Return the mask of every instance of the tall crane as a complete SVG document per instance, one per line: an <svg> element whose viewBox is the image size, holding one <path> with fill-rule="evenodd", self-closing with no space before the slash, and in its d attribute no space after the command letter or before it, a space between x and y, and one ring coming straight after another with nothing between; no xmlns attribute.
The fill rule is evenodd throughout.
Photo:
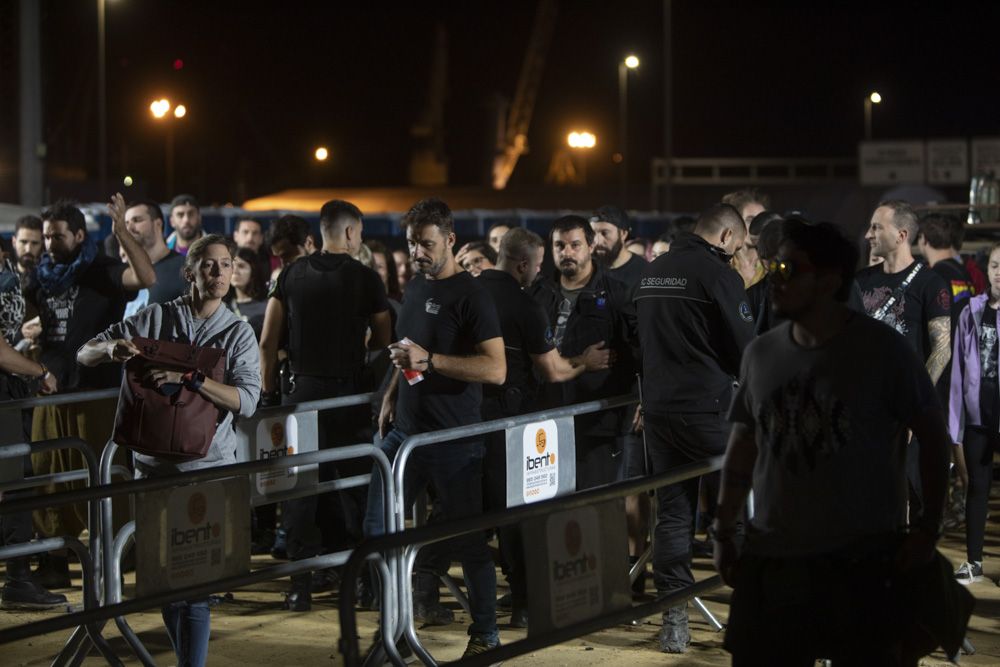
<svg viewBox="0 0 1000 667"><path fill-rule="evenodd" d="M525 58L520 72L516 94L510 107L504 127L499 129L492 171L492 187L500 191L505 188L520 156L528 151L527 134L544 67L545 59L554 28L558 9L557 0L541 0L537 10Z"/></svg>

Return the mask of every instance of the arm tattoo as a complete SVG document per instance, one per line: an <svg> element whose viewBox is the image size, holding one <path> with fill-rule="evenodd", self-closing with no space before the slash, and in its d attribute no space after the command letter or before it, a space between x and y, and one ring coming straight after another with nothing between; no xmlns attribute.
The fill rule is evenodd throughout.
<svg viewBox="0 0 1000 667"><path fill-rule="evenodd" d="M931 343L931 353L926 362L926 367L932 381L936 384L943 372L951 356L950 317L938 317L931 320L928 324L928 331Z"/></svg>

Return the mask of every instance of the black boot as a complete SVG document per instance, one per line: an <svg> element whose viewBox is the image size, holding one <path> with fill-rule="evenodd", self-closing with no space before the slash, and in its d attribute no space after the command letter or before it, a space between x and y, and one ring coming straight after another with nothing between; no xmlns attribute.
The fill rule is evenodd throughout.
<svg viewBox="0 0 1000 667"><path fill-rule="evenodd" d="M292 585L290 591L286 596L284 605L284 609L297 612L305 612L311 610L311 592L312 572L307 572L302 574L294 575L291 578Z"/></svg>
<svg viewBox="0 0 1000 667"><path fill-rule="evenodd" d="M32 577L35 583L47 589L67 588L72 587L72 581L69 571L69 562L67 556L60 556L52 553L40 554L39 565Z"/></svg>
<svg viewBox="0 0 1000 667"><path fill-rule="evenodd" d="M30 564L27 558L9 560L6 564L7 574L6 582L0 593L0 609L25 609L40 610L57 608L66 604L67 600L64 595L51 593L31 580Z"/></svg>
<svg viewBox="0 0 1000 667"><path fill-rule="evenodd" d="M433 573L425 572L416 572L413 576L413 608L414 620L425 625L447 625L454 622L454 613L442 605L439 600L439 588L438 579Z"/></svg>

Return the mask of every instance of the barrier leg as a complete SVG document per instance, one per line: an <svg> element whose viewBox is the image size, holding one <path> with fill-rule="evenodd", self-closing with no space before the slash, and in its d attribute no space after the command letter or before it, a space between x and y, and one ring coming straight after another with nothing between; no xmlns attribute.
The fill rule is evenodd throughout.
<svg viewBox="0 0 1000 667"><path fill-rule="evenodd" d="M441 580L467 613L471 616L471 608L469 600L456 581L450 574L446 573L441 576Z"/></svg>
<svg viewBox="0 0 1000 667"><path fill-rule="evenodd" d="M414 625L411 577L413 568L417 554L421 545L413 545L405 550L402 559L402 581L407 583L402 587L400 596L403 601L400 607L400 621L405 639L411 648L421 661L429 667L436 667L437 663L421 643L416 633Z"/></svg>
<svg viewBox="0 0 1000 667"><path fill-rule="evenodd" d="M652 551L652 543L650 540L650 544L637 559L636 563L632 565L629 571L629 579L630 583L634 583L642 572L644 572L646 566L651 559Z"/></svg>
<svg viewBox="0 0 1000 667"><path fill-rule="evenodd" d="M86 631L83 627L77 627L61 650L52 661L51 666L56 667L69 666L76 665L82 662L83 658L89 651L92 645Z"/></svg>
<svg viewBox="0 0 1000 667"><path fill-rule="evenodd" d="M716 632L722 631L724 627L698 597L694 597L691 601L693 605L701 614L708 623L714 628Z"/></svg>
<svg viewBox="0 0 1000 667"><path fill-rule="evenodd" d="M135 522L131 521L121 529L116 537L112 550L111 567L107 573L108 604L114 604L122 601L121 582L121 562L128 545L134 542ZM145 667L155 667L155 662L147 650L128 623L125 617L119 616L114 618L115 624L135 655Z"/></svg>

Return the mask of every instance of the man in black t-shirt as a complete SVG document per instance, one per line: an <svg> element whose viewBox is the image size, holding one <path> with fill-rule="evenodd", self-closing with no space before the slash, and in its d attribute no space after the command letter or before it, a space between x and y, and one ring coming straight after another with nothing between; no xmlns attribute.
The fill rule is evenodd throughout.
<svg viewBox="0 0 1000 667"><path fill-rule="evenodd" d="M918 231L917 218L911 206L903 201L893 200L881 203L875 210L866 237L875 255L884 258L885 262L861 270L856 277L866 311L871 316L893 327L907 339L926 365L932 381L937 382L950 358L951 298L945 281L936 273L914 259L911 250L911 244L916 238Z"/></svg>
<svg viewBox="0 0 1000 667"><path fill-rule="evenodd" d="M41 349L40 362L56 377L61 392L116 387L121 381L121 365L106 364L98 368L80 368L76 362L76 351L94 336L122 318L125 306L138 290L155 285L156 275L148 255L127 229L125 201L116 193L109 208L112 219L112 231L125 252L127 263L99 254L95 240L87 233L84 215L74 204L58 202L42 213L45 252L37 270L38 285L33 299L39 306L42 332L39 338ZM32 440L79 436L87 442L99 456L112 430L115 399L85 403L43 407L35 410L32 431ZM44 536L78 535L86 525L86 513L83 507L50 508L35 518ZM83 467L82 457L72 449L33 455L34 472L40 475ZM51 588L68 579L65 557L56 555L49 558L50 565L43 581ZM124 523L116 504L116 524Z"/></svg>
<svg viewBox="0 0 1000 667"><path fill-rule="evenodd" d="M467 272L459 271L453 253L455 242L454 225L450 209L444 202L430 197L415 204L403 218L412 264L419 274L408 283L397 325L398 341L390 345L391 359L396 368L385 396L379 420L380 431L384 436L380 446L391 460L408 436L476 423L481 420L482 384L502 385L507 373L504 345L496 310L486 290ZM416 450L409 460L405 493L407 506L425 486L430 485L444 520L476 515L482 511L482 475L483 441L478 438L434 445ZM421 607L434 604L437 583L433 573L421 568L429 552L450 551L463 565L472 613L471 637L465 655L474 655L500 645L495 615L496 582L494 564L482 530L422 550L417 567L414 596L415 616L421 616ZM384 533L382 479L376 467L372 475L365 526L367 536Z"/></svg>
<svg viewBox="0 0 1000 667"><path fill-rule="evenodd" d="M884 258L883 263L863 269L856 275L866 313L891 326L904 336L924 363L933 384L939 381L951 357L951 325L950 310L952 298L943 278L912 257L911 244L918 234L917 218L910 204L899 199L881 202L874 212L865 238L869 241L873 255ZM919 467L919 443L914 439L906 450L912 516L919 516L922 508L921 477Z"/></svg>
<svg viewBox="0 0 1000 667"><path fill-rule="evenodd" d="M507 366L507 379L501 386L485 385L482 414L484 421L523 414L536 408L539 388L535 373L551 384L572 380L587 371L600 371L608 368L610 350L597 343L587 347L581 355L573 358L562 357L546 336L550 324L543 308L524 291L535 279L541 268L545 244L539 235L517 226L501 238L497 269L482 271L478 280L494 300L501 323ZM518 527L499 528L499 544L512 594L512 627L526 627L527 597L523 548ZM485 435L486 447L485 470L488 510L501 510L506 507L506 435L502 430Z"/></svg>
<svg viewBox="0 0 1000 667"><path fill-rule="evenodd" d="M335 200L325 203L319 215L324 250L293 262L281 273L269 299L260 343L264 404L279 403L277 357L280 341L286 340L290 369L289 392L279 398L282 405L356 394L368 349L381 349L392 339L389 306L381 280L375 272L351 258L362 242L362 213L350 202ZM287 501L282 506L283 525L287 535L287 553L293 561L313 557L323 552L323 541L331 551L349 547L353 538L360 538L361 518L349 493L339 492ZM340 409L320 412L319 437L320 449L353 444L370 433L359 434L368 413L367 405L356 409ZM286 599L286 608L297 612L311 609L312 576L306 574L293 576L291 592ZM342 465L321 466L320 481L335 479L338 470L346 476L349 471ZM322 541L320 531L328 536Z"/></svg>
<svg viewBox="0 0 1000 667"><path fill-rule="evenodd" d="M918 223L917 246L930 268L944 279L951 301L950 311L951 319L951 331L953 335L961 312L976 293L972 280L961 259L960 250L964 236L964 230L961 222L955 217L932 213L922 217Z"/></svg>
<svg viewBox="0 0 1000 667"><path fill-rule="evenodd" d="M604 268L610 276L624 283L632 290L636 287L647 262L641 257L627 250L625 246L630 235L630 222L626 212L616 206L606 205L597 209L590 218L590 224L594 232L594 245L593 256L595 261Z"/></svg>

